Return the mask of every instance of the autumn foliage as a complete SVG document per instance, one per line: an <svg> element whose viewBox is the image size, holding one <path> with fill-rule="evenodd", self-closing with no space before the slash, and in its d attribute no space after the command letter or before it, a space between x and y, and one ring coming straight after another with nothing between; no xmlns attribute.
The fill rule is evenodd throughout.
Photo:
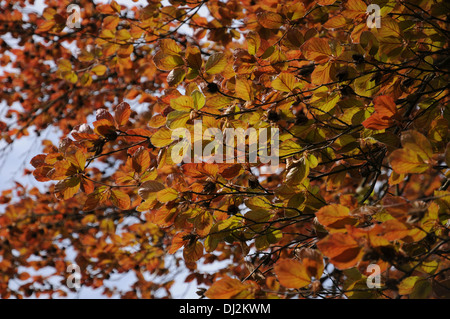
<svg viewBox="0 0 450 319"><path fill-rule="evenodd" d="M54 126L63 134L58 145L42 138L42 154L35 154L26 173L46 185L44 191L18 183L15 188L3 191L0 197L0 297L9 298L65 296L76 289L67 287L67 267L74 263L81 268L81 286L100 290L107 297L139 298L172 297L175 274L181 269L189 270L185 280L198 286L200 298L450 298L450 192L449 23L450 6L445 0L341 0L225 0L149 0L146 6L78 0L81 11L80 28L66 28L69 1L46 0L42 14L29 9L26 0L5 0L0 11L0 99L1 103L0 140L6 146L30 134ZM212 128L279 128L279 170L263 174L265 163L174 163L171 154L176 144L170 133L179 127L194 131L194 121L201 121L202 131ZM379 4L381 28L368 28L367 5ZM369 265L380 266L380 287L369 287ZM121 273L134 275L128 287L105 284ZM212 265L215 271L203 271L203 265ZM208 140L192 141L207 145Z"/></svg>

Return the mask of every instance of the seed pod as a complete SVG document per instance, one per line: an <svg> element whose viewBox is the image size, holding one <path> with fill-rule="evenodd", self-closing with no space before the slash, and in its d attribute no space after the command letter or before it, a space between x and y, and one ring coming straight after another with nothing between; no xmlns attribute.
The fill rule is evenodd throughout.
<svg viewBox="0 0 450 319"><path fill-rule="evenodd" d="M211 181L207 181L204 185L203 190L202 192L206 194L210 194L215 192L216 190L216 185L215 183Z"/></svg>
<svg viewBox="0 0 450 319"><path fill-rule="evenodd" d="M295 125L297 125L299 126L304 124L308 122L308 119L306 115L302 112L298 112L296 115Z"/></svg>
<svg viewBox="0 0 450 319"><path fill-rule="evenodd" d="M389 261L387 262L394 261L397 255L397 253L394 247L388 246L381 246L379 249L381 254L380 258L384 261Z"/></svg>
<svg viewBox="0 0 450 319"><path fill-rule="evenodd" d="M208 83L207 88L208 92L214 94L212 93L217 93L219 90L219 88L217 84L210 82L212 83Z"/></svg>
<svg viewBox="0 0 450 319"><path fill-rule="evenodd" d="M275 110L270 110L267 115L267 119L271 122L278 122L280 119L280 117L277 111Z"/></svg>
<svg viewBox="0 0 450 319"><path fill-rule="evenodd" d="M386 280L385 285L388 288L392 290L398 291L398 281L395 279L391 279L393 278Z"/></svg>
<svg viewBox="0 0 450 319"><path fill-rule="evenodd" d="M248 184L250 188L257 188L259 187L259 183L256 177L254 176L250 176L248 180Z"/></svg>
<svg viewBox="0 0 450 319"><path fill-rule="evenodd" d="M354 95L356 94L353 89L349 86L347 85L345 85L340 88L340 92L343 97Z"/></svg>
<svg viewBox="0 0 450 319"><path fill-rule="evenodd" d="M236 215L240 210L238 206L233 204L231 205L229 205L227 209L227 213L230 215Z"/></svg>
<svg viewBox="0 0 450 319"><path fill-rule="evenodd" d="M364 62L365 60L364 61L364 56L360 54L356 54L358 53L352 55L352 59L353 59L355 63L359 64Z"/></svg>
<svg viewBox="0 0 450 319"><path fill-rule="evenodd" d="M348 75L348 70L346 69L342 69L337 72L336 77L339 81L343 81L343 80L347 79Z"/></svg>
<svg viewBox="0 0 450 319"><path fill-rule="evenodd" d="M105 136L105 138L109 141L115 141L117 139L118 135L116 131L110 131L112 132L108 132Z"/></svg>
<svg viewBox="0 0 450 319"><path fill-rule="evenodd" d="M301 68L298 74L302 76L307 76L311 74L314 70L315 69L315 65L313 64L309 65L308 65Z"/></svg>
<svg viewBox="0 0 450 319"><path fill-rule="evenodd" d="M370 175L371 171L370 167L368 166L370 165L366 165L362 166L359 170L359 171L362 177L366 177Z"/></svg>

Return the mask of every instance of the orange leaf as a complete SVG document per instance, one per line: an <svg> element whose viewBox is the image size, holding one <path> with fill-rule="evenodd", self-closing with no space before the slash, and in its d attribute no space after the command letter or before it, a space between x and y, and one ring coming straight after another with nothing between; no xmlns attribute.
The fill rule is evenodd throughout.
<svg viewBox="0 0 450 319"><path fill-rule="evenodd" d="M201 178L207 176L215 177L217 174L219 170L218 165L214 163L189 163L182 165L182 170L184 175L195 178Z"/></svg>
<svg viewBox="0 0 450 319"><path fill-rule="evenodd" d="M158 128L162 126L166 123L167 120L166 117L163 116L159 114L157 114L152 117L148 123L148 127L149 126L153 128Z"/></svg>
<svg viewBox="0 0 450 319"><path fill-rule="evenodd" d="M320 64L324 63L328 61L332 55L332 52L329 44L329 40L325 38L312 38L307 41L301 46L301 50L305 56L309 60L313 60Z"/></svg>
<svg viewBox="0 0 450 319"><path fill-rule="evenodd" d="M93 123L94 127L94 132L97 134L105 137L115 133L116 131L116 127L115 129L114 123L107 119L101 119L99 120L98 120Z"/></svg>
<svg viewBox="0 0 450 319"><path fill-rule="evenodd" d="M73 149L73 148L67 151L66 152L66 158L70 163L76 167L79 172L84 171L86 160L86 156L81 149Z"/></svg>
<svg viewBox="0 0 450 319"><path fill-rule="evenodd" d="M146 170L149 168L151 159L148 151L145 147L141 146L135 152L132 156L132 166L135 171L141 174Z"/></svg>
<svg viewBox="0 0 450 319"><path fill-rule="evenodd" d="M55 192L61 194L64 200L66 200L74 196L78 191L80 187L80 178L76 176L73 176L59 182L55 185Z"/></svg>
<svg viewBox="0 0 450 319"><path fill-rule="evenodd" d="M385 238L390 241L401 239L409 235L410 231L410 230L405 224L401 222L396 219L391 219L386 221L381 224L382 228L384 231L384 238Z"/></svg>
<svg viewBox="0 0 450 319"><path fill-rule="evenodd" d="M351 268L358 264L363 254L361 247L358 246L358 244L350 235L342 233L333 233L324 238L316 244L317 246L322 253L326 256L330 258L332 263L339 269L346 269Z"/></svg>
<svg viewBox="0 0 450 319"><path fill-rule="evenodd" d="M298 289L306 286L311 283L311 279L307 272L305 265L298 261L291 259L282 259L275 264L274 269L276 275L280 283L287 288L293 288Z"/></svg>
<svg viewBox="0 0 450 319"><path fill-rule="evenodd" d="M283 24L284 22L282 16L276 13L266 11L259 14L258 15L258 20L261 25L265 28L270 29L276 29L280 28Z"/></svg>
<svg viewBox="0 0 450 319"><path fill-rule="evenodd" d="M237 77L236 80L235 90L236 92L236 96L246 101L248 101L252 100L252 96L253 96L252 92L252 88L248 80L242 77Z"/></svg>
<svg viewBox="0 0 450 319"><path fill-rule="evenodd" d="M243 292L251 288L250 284L241 283L238 279L234 279L227 276L213 283L213 285L205 292L205 296L211 299L229 299L236 298L242 296Z"/></svg>
<svg viewBox="0 0 450 319"><path fill-rule="evenodd" d="M324 28L331 29L335 29L343 27L347 24L346 20L343 16L339 15L331 18L323 25Z"/></svg>
<svg viewBox="0 0 450 319"><path fill-rule="evenodd" d="M331 63L327 63L322 65L317 65L311 75L311 82L316 85L320 85L328 83L330 83L332 80L330 75L333 64Z"/></svg>
<svg viewBox="0 0 450 319"><path fill-rule="evenodd" d="M403 149L399 149L395 150L391 153L389 157L389 161L393 169L397 174L418 173L423 173L428 169L428 165L419 157L417 153L412 150L408 148Z"/></svg>
<svg viewBox="0 0 450 319"><path fill-rule="evenodd" d="M240 164L233 164L230 166L228 166L224 168L221 168L220 175L229 180L239 175L242 169L242 165Z"/></svg>
<svg viewBox="0 0 450 319"><path fill-rule="evenodd" d="M345 5L345 9L342 13L346 18L350 19L354 19L358 17L366 14L367 6L362 0L348 0Z"/></svg>
<svg viewBox="0 0 450 319"><path fill-rule="evenodd" d="M159 45L161 49L162 52L168 55L178 55L181 51L181 49L173 39L161 39L159 43Z"/></svg>
<svg viewBox="0 0 450 319"><path fill-rule="evenodd" d="M323 258L322 254L316 249L306 248L302 248L299 253L299 256L302 263L305 266L308 276L317 279L321 278L324 269Z"/></svg>
<svg viewBox="0 0 450 319"><path fill-rule="evenodd" d="M114 115L117 125L121 126L127 124L129 118L131 114L131 111L130 106L128 103L124 102L122 102L114 108L115 113Z"/></svg>
<svg viewBox="0 0 450 319"><path fill-rule="evenodd" d="M175 189L171 188L165 188L165 189L158 191L156 195L158 200L162 203L165 203L173 200L177 198L178 197L178 193Z"/></svg>
<svg viewBox="0 0 450 319"><path fill-rule="evenodd" d="M126 210L130 208L130 204L131 204L129 195L117 189L112 189L111 192L111 200L114 205L119 208L123 210Z"/></svg>
<svg viewBox="0 0 450 319"><path fill-rule="evenodd" d="M189 263L198 261L203 255L203 244L198 241L193 242L195 243L190 243L186 246L185 247L183 251L183 257L185 261L185 262Z"/></svg>
<svg viewBox="0 0 450 319"><path fill-rule="evenodd" d="M336 0L316 0L316 1L319 5L324 6L333 4Z"/></svg>
<svg viewBox="0 0 450 319"><path fill-rule="evenodd" d="M353 225L358 221L350 215L350 210L346 207L339 204L332 204L327 206L322 207L317 213L316 211L316 216L320 224L326 227L338 229L341 228L345 228L345 225Z"/></svg>
<svg viewBox="0 0 450 319"><path fill-rule="evenodd" d="M397 111L395 103L392 97L387 95L383 96L379 96L374 99L374 106L375 112L361 124L365 127L369 129L378 130L385 129L391 126L393 123L392 117L396 115Z"/></svg>

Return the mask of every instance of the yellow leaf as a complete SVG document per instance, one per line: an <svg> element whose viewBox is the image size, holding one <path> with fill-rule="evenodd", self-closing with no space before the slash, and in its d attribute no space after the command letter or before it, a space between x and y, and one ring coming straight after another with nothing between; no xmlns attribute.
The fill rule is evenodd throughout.
<svg viewBox="0 0 450 319"><path fill-rule="evenodd" d="M154 146L159 147L164 147L169 145L173 142L172 137L172 131L165 127L161 127L151 138L151 142Z"/></svg>
<svg viewBox="0 0 450 319"><path fill-rule="evenodd" d="M194 109L194 101L192 97L190 96L181 96L170 100L170 105L174 110L181 111L192 111L190 110Z"/></svg>
<svg viewBox="0 0 450 319"><path fill-rule="evenodd" d="M272 82L272 87L277 90L279 91L286 92L292 92L292 91L296 86L297 85L295 77L292 73L289 73L283 72L273 81Z"/></svg>
<svg viewBox="0 0 450 319"><path fill-rule="evenodd" d="M97 65L90 70L95 74L95 75L100 76L104 75L107 69L107 67L101 64Z"/></svg>
<svg viewBox="0 0 450 319"><path fill-rule="evenodd" d="M255 55L259 48L261 44L261 40L259 34L256 32L252 31L248 33L246 37L247 45L248 54Z"/></svg>
<svg viewBox="0 0 450 319"><path fill-rule="evenodd" d="M153 128L158 128L162 126L166 123L166 117L160 114L157 114L152 117L148 123L148 127L149 126Z"/></svg>
<svg viewBox="0 0 450 319"><path fill-rule="evenodd" d="M76 167L79 172L84 171L86 160L86 156L81 149L69 149L66 153L66 159L72 164Z"/></svg>
<svg viewBox="0 0 450 319"><path fill-rule="evenodd" d="M401 141L402 147L410 149L418 155L421 159L425 161L430 159L433 155L433 151L432 146L428 138L422 134L414 130L408 130L410 131L403 132L401 136Z"/></svg>
<svg viewBox="0 0 450 319"><path fill-rule="evenodd" d="M163 203L165 203L173 200L177 198L178 196L178 192L172 188L165 188L165 189L158 191L156 195L158 200Z"/></svg>
<svg viewBox="0 0 450 319"><path fill-rule="evenodd" d="M390 164L393 169L397 174L420 173L424 172L428 169L428 165L424 163L424 161L419 157L417 153L410 149L407 148L403 149L398 149L393 151L389 157Z"/></svg>
<svg viewBox="0 0 450 319"><path fill-rule="evenodd" d="M102 25L104 29L113 30L115 30L120 21L120 19L119 17L114 15L112 15L105 17L103 20Z"/></svg>
<svg viewBox="0 0 450 319"><path fill-rule="evenodd" d="M104 219L100 222L100 229L103 233L108 234L110 235L115 233L115 227L114 222L112 219L108 218Z"/></svg>
<svg viewBox="0 0 450 319"><path fill-rule="evenodd" d="M126 210L130 208L130 203L131 205L130 198L127 193L125 193L117 189L112 189L111 192L111 197L110 197L113 204L117 207L123 210Z"/></svg>
<svg viewBox="0 0 450 319"><path fill-rule="evenodd" d="M184 61L183 60L180 56L176 55L169 55L161 51L158 51L153 58L154 64L155 62L156 67L162 70L170 71L176 67L184 65Z"/></svg>
<svg viewBox="0 0 450 319"><path fill-rule="evenodd" d="M411 276L406 278L401 281L398 287L399 289L399 291L398 291L400 295L408 295L413 292L414 288L414 287L419 280L421 280L421 277L415 276Z"/></svg>
<svg viewBox="0 0 450 319"><path fill-rule="evenodd" d="M72 70L72 66L69 60L65 59L62 59L58 61L58 67L59 71L63 72L66 71L70 71Z"/></svg>
<svg viewBox="0 0 450 319"><path fill-rule="evenodd" d="M159 43L159 45L161 49L162 52L168 55L178 55L181 51L181 49L173 39L161 39Z"/></svg>
<svg viewBox="0 0 450 319"><path fill-rule="evenodd" d="M244 78L236 78L236 84L235 89L237 97L238 97L246 101L251 101L252 99L252 92L250 84L248 80Z"/></svg>
<svg viewBox="0 0 450 319"><path fill-rule="evenodd" d="M131 37L131 35L129 31L125 29L121 29L116 32L116 39L120 41L125 41L130 39Z"/></svg>
<svg viewBox="0 0 450 319"><path fill-rule="evenodd" d="M222 53L213 53L208 59L205 66L206 73L211 74L217 74L223 71L227 65L227 61L226 56Z"/></svg>

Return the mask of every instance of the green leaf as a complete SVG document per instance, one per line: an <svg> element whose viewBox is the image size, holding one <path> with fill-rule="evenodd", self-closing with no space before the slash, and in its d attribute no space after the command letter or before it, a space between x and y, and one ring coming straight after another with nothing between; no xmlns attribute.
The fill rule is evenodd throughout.
<svg viewBox="0 0 450 319"><path fill-rule="evenodd" d="M194 90L191 94L192 99L193 97L193 101L195 109L199 110L200 109L204 106L206 101L205 97L200 91L196 90Z"/></svg>

